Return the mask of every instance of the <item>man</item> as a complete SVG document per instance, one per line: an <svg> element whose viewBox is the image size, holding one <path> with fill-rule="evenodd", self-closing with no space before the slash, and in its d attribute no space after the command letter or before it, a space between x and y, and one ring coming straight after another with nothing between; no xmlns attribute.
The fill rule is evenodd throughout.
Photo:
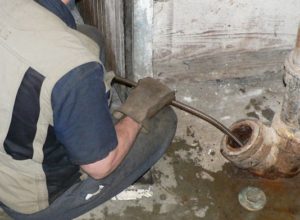
<svg viewBox="0 0 300 220"><path fill-rule="evenodd" d="M170 108L163 108L174 99L174 92L153 79L140 80L138 87L132 91L125 103L116 111L116 115L120 120L114 127L107 102L109 96L105 82L105 70L99 59L99 48L92 40L76 31L76 24L66 5L69 1L65 0L0 0L0 139L3 143L0 147L0 200L5 211L15 219L71 219L101 204L127 187L155 163L163 154L173 137L176 129L176 117ZM89 178L81 182L79 168L88 174ZM148 132L139 134L142 128Z"/></svg>

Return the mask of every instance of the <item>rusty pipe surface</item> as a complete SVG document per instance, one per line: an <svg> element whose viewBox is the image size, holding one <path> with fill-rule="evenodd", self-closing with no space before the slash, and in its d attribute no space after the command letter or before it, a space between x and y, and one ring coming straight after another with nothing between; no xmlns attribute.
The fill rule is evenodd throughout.
<svg viewBox="0 0 300 220"><path fill-rule="evenodd" d="M295 49L290 53L285 62L285 74L284 79L286 84L286 88L281 112L277 112L270 127L257 120L251 120L247 119L236 122L230 128L233 134L246 144L242 147L237 146L226 137L223 138L221 145L221 154L239 168L246 169L255 174L267 178L292 177L300 172L300 84L300 28L298 28L298 34Z"/></svg>
<svg viewBox="0 0 300 220"><path fill-rule="evenodd" d="M226 158L239 168L246 169L255 174L267 178L274 179L280 177L291 177L299 173L300 169L300 138L296 136L280 118L278 113L274 118L271 126L267 126L258 120L248 119L242 120L235 123L230 127L231 130L240 140L245 142L244 147L238 147L226 137L223 138L221 145L221 152L225 158Z"/></svg>
<svg viewBox="0 0 300 220"><path fill-rule="evenodd" d="M243 146L243 143L224 125L212 117L208 115L203 112L196 109L181 102L175 100L173 101L172 101L171 105L177 108L193 115L209 123L218 129L226 135L230 137L230 140L234 141L238 146ZM117 83L130 87L136 87L137 85L137 83L127 79L117 76L115 76L114 81Z"/></svg>

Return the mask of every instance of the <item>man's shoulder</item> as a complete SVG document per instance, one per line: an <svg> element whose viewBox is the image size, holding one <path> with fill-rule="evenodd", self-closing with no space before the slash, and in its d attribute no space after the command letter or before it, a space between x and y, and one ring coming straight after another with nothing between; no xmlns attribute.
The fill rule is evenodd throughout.
<svg viewBox="0 0 300 220"><path fill-rule="evenodd" d="M87 80L95 80L95 78L99 80L99 81L103 81L104 72L104 68L103 65L97 62L89 62L76 67L67 73L61 78L57 81L55 87L54 85L54 92L56 91L55 90L59 90L68 91L83 83L81 83Z"/></svg>

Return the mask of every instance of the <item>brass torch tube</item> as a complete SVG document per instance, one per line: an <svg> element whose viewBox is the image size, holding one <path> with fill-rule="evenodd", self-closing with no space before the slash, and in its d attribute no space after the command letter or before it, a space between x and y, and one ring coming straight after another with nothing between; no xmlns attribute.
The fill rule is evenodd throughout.
<svg viewBox="0 0 300 220"><path fill-rule="evenodd" d="M227 135L235 142L241 147L243 147L243 145L237 137L224 125L212 117L196 109L181 102L175 100L173 101L169 104L177 108L193 115L207 122L212 125L218 129L226 135ZM127 79L117 76L115 76L114 81L115 82L124 85L128 87L136 87L137 85L137 83Z"/></svg>

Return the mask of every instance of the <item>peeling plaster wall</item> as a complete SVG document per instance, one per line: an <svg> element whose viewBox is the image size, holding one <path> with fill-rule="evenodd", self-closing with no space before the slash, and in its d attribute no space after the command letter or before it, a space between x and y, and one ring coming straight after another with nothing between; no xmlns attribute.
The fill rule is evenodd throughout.
<svg viewBox="0 0 300 220"><path fill-rule="evenodd" d="M269 55L274 50L281 51L291 49L296 37L297 26L300 19L300 0L294 0L168 0L125 0L125 5L131 2L134 6L132 10L126 11L127 17L132 17L132 21L128 26L126 22L126 71L124 56L123 39L122 0L87 0L81 2L86 4L86 17L90 17L99 28L106 33L107 47L111 49L109 55L110 65L121 75L136 80L143 77L151 76L178 81L187 78L205 80L236 77L244 77L253 73L265 72L268 70L273 71L275 65L282 63L286 53L279 52L274 56ZM262 52L260 56L255 55L258 50Z"/></svg>
<svg viewBox="0 0 300 220"><path fill-rule="evenodd" d="M297 26L300 19L300 0L196 0L156 0L154 6L154 62L177 62L225 52L246 51L256 51L261 49L272 48L284 49L291 48L295 40Z"/></svg>

